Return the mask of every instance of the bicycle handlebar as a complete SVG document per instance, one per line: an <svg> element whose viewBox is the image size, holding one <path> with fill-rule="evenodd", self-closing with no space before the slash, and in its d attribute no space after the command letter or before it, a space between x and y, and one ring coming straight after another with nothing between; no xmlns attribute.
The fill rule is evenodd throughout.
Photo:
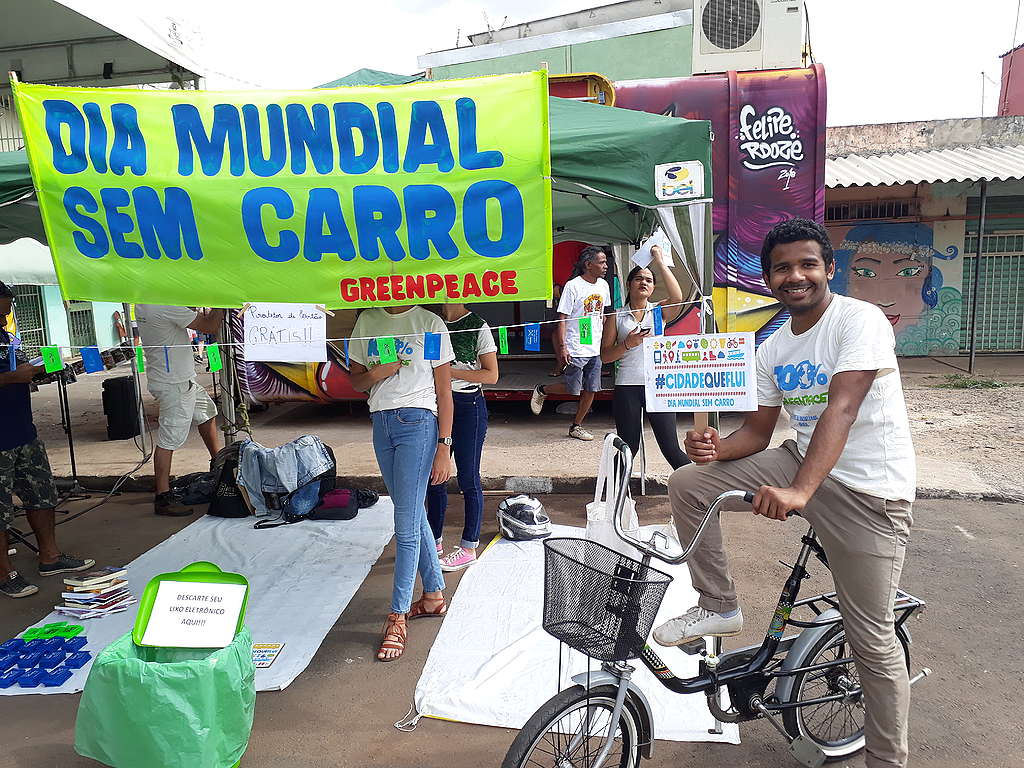
<svg viewBox="0 0 1024 768"><path fill-rule="evenodd" d="M712 515L718 515L722 504L731 499L740 499L751 505L756 495L751 491L733 490L723 492L709 506L689 543L680 554L672 557L666 555L658 549L656 543L659 537L668 543L668 538L657 530L648 542L644 542L627 535L622 526L621 517L629 491L629 483L632 473L632 453L630 447L616 435L612 441L613 446L621 455L621 461L617 462L617 474L616 495L613 516L613 527L619 538L646 554L656 558L668 564L677 564L687 561L692 554L700 540ZM791 510L786 516L800 515L798 511Z"/></svg>

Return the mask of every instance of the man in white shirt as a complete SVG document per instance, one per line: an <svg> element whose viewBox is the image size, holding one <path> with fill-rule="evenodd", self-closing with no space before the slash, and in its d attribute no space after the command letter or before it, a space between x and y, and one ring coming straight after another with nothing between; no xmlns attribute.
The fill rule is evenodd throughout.
<svg viewBox="0 0 1024 768"><path fill-rule="evenodd" d="M212 458L220 450L216 422L217 408L203 387L198 384L189 329L202 333L216 333L223 321L224 309L198 310L186 307L139 304L135 309L142 344L145 349L145 367L148 389L159 403L159 424L154 455L155 495L154 514L169 516L186 516L193 513L193 508L175 501L170 491L170 474L173 452L183 446L193 423L198 424L198 430Z"/></svg>
<svg viewBox="0 0 1024 768"><path fill-rule="evenodd" d="M611 305L609 286L604 277L607 271L607 254L598 246L589 246L582 251L575 270L578 275L567 282L562 291L557 310L559 322L555 324L553 338L554 349L559 365L564 368L564 383L549 385L537 384L531 398L531 410L536 416L541 413L546 397L551 394L567 394L579 397L577 411L568 433L570 437L586 441L594 440L593 435L581 426L593 402L595 393L601 390L601 360L600 355L604 310ZM581 338L580 318L589 318L590 339Z"/></svg>
<svg viewBox="0 0 1024 768"><path fill-rule="evenodd" d="M678 469L668 481L672 512L681 541L690 542L708 504L725 489L755 490L754 513L783 521L790 510L800 512L812 525L825 550L837 589L846 634L863 690L867 767L905 767L908 751L909 684L906 664L894 627L894 600L904 560L916 483L915 460L890 323L877 306L830 292L828 281L835 272L831 243L821 224L795 218L775 226L765 239L760 260L767 285L792 316L756 352L759 410L746 414L742 427L723 439L714 428L688 433L684 444L693 464ZM689 562L692 584L700 596L698 606L655 629L654 640L663 645L679 645L698 637L736 635L742 629L742 616L724 552L719 521L712 518ZM798 439L768 450L780 409L786 408Z"/></svg>

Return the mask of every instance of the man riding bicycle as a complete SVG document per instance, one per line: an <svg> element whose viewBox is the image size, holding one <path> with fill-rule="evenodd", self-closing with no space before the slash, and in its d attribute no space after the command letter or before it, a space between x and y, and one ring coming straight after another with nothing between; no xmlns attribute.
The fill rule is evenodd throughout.
<svg viewBox="0 0 1024 768"><path fill-rule="evenodd" d="M863 689L867 767L906 766L908 750L909 679L904 657L894 630L894 600L905 555L916 483L915 459L895 351L893 325L876 305L831 293L828 283L835 271L832 247L824 227L803 218L776 224L764 241L760 260L767 285L792 316L762 344L756 355L759 410L746 414L742 427L724 438L713 428L687 434L684 448L694 463L678 469L668 482L672 513L681 541L690 541L709 503L725 490L755 488L754 513L782 521L790 511L799 511L814 528L826 552L840 602L844 623ZM703 636L738 635L743 621L723 547L720 523L713 518L689 561L692 583L699 596L698 606L656 628L654 638L660 645L675 646ZM785 408L798 438L768 450L781 406Z"/></svg>

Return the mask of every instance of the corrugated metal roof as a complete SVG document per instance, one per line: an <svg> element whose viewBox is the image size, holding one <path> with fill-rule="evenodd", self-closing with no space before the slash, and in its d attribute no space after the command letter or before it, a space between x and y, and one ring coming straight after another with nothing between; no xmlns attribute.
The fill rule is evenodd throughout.
<svg viewBox="0 0 1024 768"><path fill-rule="evenodd" d="M827 188L855 186L895 185L909 183L1024 179L1024 145L991 147L980 146L932 150L923 150L877 155L863 155L853 154L843 157L826 159L825 182Z"/></svg>

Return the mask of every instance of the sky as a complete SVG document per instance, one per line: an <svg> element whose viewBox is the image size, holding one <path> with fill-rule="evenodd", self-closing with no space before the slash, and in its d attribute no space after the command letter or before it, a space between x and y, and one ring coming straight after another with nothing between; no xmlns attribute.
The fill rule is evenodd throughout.
<svg viewBox="0 0 1024 768"><path fill-rule="evenodd" d="M1001 64L998 56L1024 40L1024 21L1016 30L1021 0L807 0L812 46L816 60L825 66L828 88L828 125L840 125L995 115ZM417 55L467 44L467 34L600 5L596 0L379 0L369 3L346 0L289 0L285 3L262 0L178 0L174 13L197 20L216 69L254 87L309 88L364 67L406 74L417 71ZM212 76L207 87L238 87L222 77ZM982 71L988 75L982 106Z"/></svg>

